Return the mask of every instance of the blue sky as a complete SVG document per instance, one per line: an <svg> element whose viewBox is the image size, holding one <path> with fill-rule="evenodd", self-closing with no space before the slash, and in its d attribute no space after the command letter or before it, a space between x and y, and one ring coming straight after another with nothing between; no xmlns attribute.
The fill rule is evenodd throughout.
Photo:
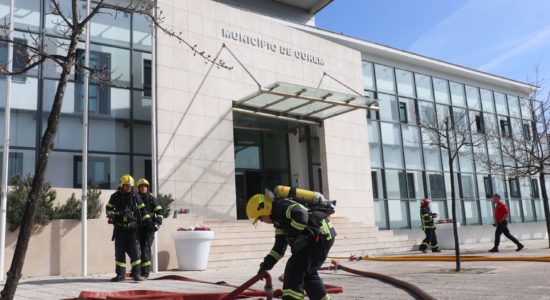
<svg viewBox="0 0 550 300"><path fill-rule="evenodd" d="M317 27L435 58L519 81L533 83L536 77L535 66L538 65L539 82L543 78L546 91L550 82L550 0L386 0L335 0L316 15Z"/></svg>

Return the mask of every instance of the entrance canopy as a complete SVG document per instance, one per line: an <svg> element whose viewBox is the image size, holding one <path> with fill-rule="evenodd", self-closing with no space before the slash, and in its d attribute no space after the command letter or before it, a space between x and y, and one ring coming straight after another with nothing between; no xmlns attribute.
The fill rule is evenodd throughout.
<svg viewBox="0 0 550 300"><path fill-rule="evenodd" d="M377 100L362 96L331 91L282 82L276 82L249 95L233 103L233 111L239 115L246 115L249 117L240 120L248 119L248 123L252 122L259 117L267 118L277 120L279 124L281 121L294 128L305 125L320 125L323 120L358 109L365 109L378 110ZM248 128L253 124L247 124ZM244 124L234 124L238 126Z"/></svg>

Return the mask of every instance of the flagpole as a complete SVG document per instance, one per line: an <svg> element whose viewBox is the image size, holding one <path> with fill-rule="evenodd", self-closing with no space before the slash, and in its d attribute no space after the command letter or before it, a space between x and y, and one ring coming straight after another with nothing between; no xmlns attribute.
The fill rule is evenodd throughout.
<svg viewBox="0 0 550 300"><path fill-rule="evenodd" d="M151 98L152 102L151 107L151 121L152 161L152 184L153 190L151 191L154 196L158 196L157 160L157 146L156 123L156 102L157 98L156 89L156 60L157 51L156 47L157 43L156 40L157 36L156 31L156 27L153 27L152 32L152 52L151 75ZM158 272L158 235L155 231L155 236L153 244L152 259L152 265L154 274ZM157 1L155 1L154 16L156 19L157 15Z"/></svg>
<svg viewBox="0 0 550 300"><path fill-rule="evenodd" d="M5 259L6 227L7 194L9 161L10 131L10 114L11 106L10 108L11 94L11 82L12 76L7 74L6 79L6 96L4 118L4 136L3 155L2 184L1 209L0 216L0 281L4 280ZM13 46L14 18L14 0L10 0L9 17L7 62L6 71L11 73L13 69Z"/></svg>
<svg viewBox="0 0 550 300"><path fill-rule="evenodd" d="M87 276L88 271L87 264L88 253L87 244L88 237L87 232L87 213L88 199L87 195L88 183L88 138L88 133L89 87L89 73L87 69L89 66L90 33L91 21L86 25L85 38L85 50L83 74L83 135L82 164L82 207L81 212L82 232L81 236L82 240L81 275L82 276ZM90 5L90 0L87 0L86 7L86 17L90 14L91 10Z"/></svg>

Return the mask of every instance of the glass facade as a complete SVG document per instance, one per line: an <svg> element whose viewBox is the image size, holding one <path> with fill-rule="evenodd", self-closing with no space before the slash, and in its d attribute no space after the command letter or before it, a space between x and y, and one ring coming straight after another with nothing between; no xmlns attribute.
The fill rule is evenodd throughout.
<svg viewBox="0 0 550 300"><path fill-rule="evenodd" d="M89 140L88 173L89 183L104 188L116 188L120 174L130 172L136 179L142 177L151 178L151 65L152 37L149 26L143 17L130 14L117 14L103 13L94 18L91 24L90 67L106 68L113 86L103 86L91 80L89 87ZM36 160L36 151L46 127L53 102L61 69L48 61L23 75L14 77L12 88L11 116L10 175L33 173ZM53 168L48 168L46 178L55 187L77 188L81 186L82 146L83 77L76 73L71 76L64 96L59 125L49 163ZM50 0L37 1L15 1L16 11L23 12L15 15L16 19L14 36L24 42L33 43L31 36L43 34L46 52L61 55L65 54L59 44L66 41L59 28L59 17L51 14ZM3 125L5 98L3 93L0 97L0 145L3 141ZM9 7L9 0L0 0L0 21L5 19L4 11ZM22 50L14 52L14 69L23 63L16 55L26 54ZM0 64L8 59L6 48L0 47ZM61 9L70 14L70 1L61 1ZM5 77L0 77L0 91L5 91ZM84 43L83 39L79 46L78 55L82 58ZM79 9L84 12L86 1L80 1Z"/></svg>
<svg viewBox="0 0 550 300"><path fill-rule="evenodd" d="M466 113L473 134L484 134L487 128L497 128L504 135L529 133L529 122L532 118L529 112L527 99L454 81L363 60L364 84L365 93L379 99L379 112L367 114L368 121L373 187L376 225L382 229L419 228L420 224L419 215L419 200L426 196L432 199L432 210L438 213L440 218L451 218L451 183L446 150L426 144L428 135L420 129L417 122L430 117L461 113ZM487 155L494 159L503 159L500 150L486 145L478 147L463 147L454 162L457 222L467 225L493 224L493 207L490 196L498 192L510 207L511 222L531 222L544 220L538 178L524 179L508 178L492 175L489 169L474 162L474 154Z"/></svg>

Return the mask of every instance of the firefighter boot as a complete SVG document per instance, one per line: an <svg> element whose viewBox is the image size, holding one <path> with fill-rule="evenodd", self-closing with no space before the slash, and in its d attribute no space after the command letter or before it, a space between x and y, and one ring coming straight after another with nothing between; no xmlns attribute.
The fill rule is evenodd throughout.
<svg viewBox="0 0 550 300"><path fill-rule="evenodd" d="M142 276L141 275L141 269L139 265L139 264L135 266L132 269L131 275L133 280L136 281L142 281L144 280Z"/></svg>
<svg viewBox="0 0 550 300"><path fill-rule="evenodd" d="M116 266L116 276L110 279L112 280L109 281L114 282L121 282L125 280L125 272L126 272L125 268L119 267L121 266Z"/></svg>
<svg viewBox="0 0 550 300"><path fill-rule="evenodd" d="M427 253L427 245L424 243L423 243L419 246L419 250L423 253Z"/></svg>
<svg viewBox="0 0 550 300"><path fill-rule="evenodd" d="M142 264L141 269L141 277L145 280L149 278L149 276L151 268L150 262L145 262L147 263Z"/></svg>

